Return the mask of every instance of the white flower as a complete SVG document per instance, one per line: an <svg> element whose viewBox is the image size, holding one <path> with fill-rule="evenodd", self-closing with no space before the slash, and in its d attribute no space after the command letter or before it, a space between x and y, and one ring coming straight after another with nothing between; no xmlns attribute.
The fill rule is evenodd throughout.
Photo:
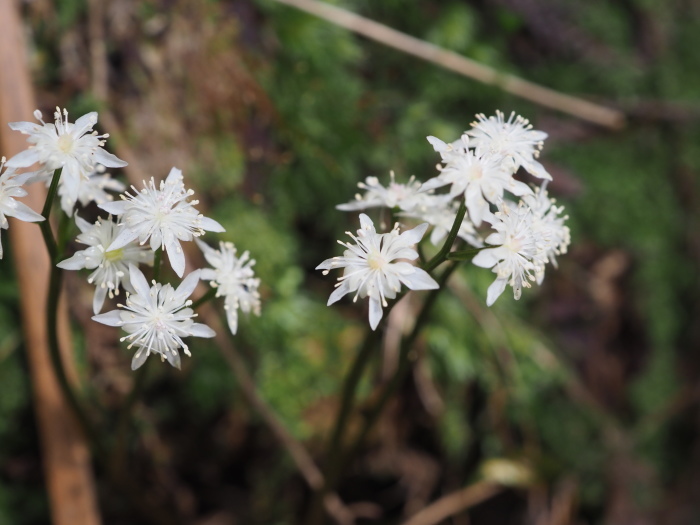
<svg viewBox="0 0 700 525"><path fill-rule="evenodd" d="M494 204L498 203L503 197L504 189L516 195L521 196L532 192L529 186L512 178L513 172L504 167L501 157L485 154L479 149L473 151L469 149L469 138L464 134L461 145L447 144L434 137L428 137L435 150L441 154L444 164L439 175L429 180L423 184L423 190L429 190L451 183L450 196L455 197L463 193L471 221L478 227L489 211L488 201Z"/></svg>
<svg viewBox="0 0 700 525"><path fill-rule="evenodd" d="M545 132L534 130L528 120L512 112L508 120L504 120L504 114L498 110L495 117L487 117L482 114L477 115L478 122L472 122L472 129L466 132L472 139L472 145L486 154L495 156L504 162L512 166L512 171L516 171L521 166L535 177L552 180L550 176L542 165L536 160L547 136Z"/></svg>
<svg viewBox="0 0 700 525"><path fill-rule="evenodd" d="M395 182L395 173L390 171L390 184L386 187L379 183L378 177L367 177L364 183L362 182L358 183L358 187L366 191L364 195L357 194L354 201L336 206L337 210L348 211L354 211L366 209L374 207L382 207L393 208L398 206L405 210L411 209L418 205L426 195L421 189L421 183L412 176L406 184Z"/></svg>
<svg viewBox="0 0 700 525"><path fill-rule="evenodd" d="M397 225L391 232L384 234L377 234L373 223L367 215L361 213L360 220L361 228L355 236L347 232L356 244L337 242L347 248L342 257L335 257L322 262L316 269L324 270L324 275L328 274L330 269L344 268L344 273L336 285L336 289L330 296L327 304L331 305L348 293L355 292L354 301L359 297L369 297L369 320L372 330L376 328L383 315L382 307L388 306L387 299L394 299L400 290L401 282L411 290L437 289L440 285L426 272L405 261L391 262L400 259L415 260L419 254L411 247L420 241L428 227L427 222L400 234Z"/></svg>
<svg viewBox="0 0 700 525"><path fill-rule="evenodd" d="M429 195L420 206L416 206L412 211L400 213L401 216L410 217L427 222L433 227L430 237L431 243L436 246L443 241L453 226L456 217L459 204L448 195ZM480 247L484 245L467 213L464 218L458 232L458 237L464 240L474 247Z"/></svg>
<svg viewBox="0 0 700 525"><path fill-rule="evenodd" d="M33 146L8 160L8 167L21 168L28 167L38 162L42 165L42 171L33 179L50 178L54 170L62 168L60 183L65 197L74 203L78 198L80 182L93 172L98 163L108 167L122 167L128 164L102 148L108 135L99 135L92 129L99 117L95 111L81 117L74 123L68 122L68 113L57 108L54 117L56 122L47 124L43 121L41 112L36 110L33 116L42 123L16 122L8 124L11 128L29 136L27 140Z"/></svg>
<svg viewBox="0 0 700 525"><path fill-rule="evenodd" d="M43 216L35 212L23 203L16 201L15 198L27 196L27 191L21 186L34 174L30 172L21 174L16 174L14 169L10 168L5 168L5 156L0 161L0 203L0 229L6 229L10 226L7 217L14 217L20 220L28 222L39 222L44 220ZM3 249L0 241L0 260L3 256Z"/></svg>
<svg viewBox="0 0 700 525"><path fill-rule="evenodd" d="M76 252L73 256L57 264L62 269L71 270L88 269L93 271L88 278L88 283L95 284L96 288L93 303L93 310L95 314L100 312L107 294L111 298L119 294L119 287L121 283L128 292L134 292L129 280L129 265L142 263L152 265L154 257L153 253L150 249L142 247L135 243L128 244L122 248L110 251L106 250L123 228L113 221L100 218L93 225L76 215L76 223L81 232L77 238L77 242L88 245L87 249Z"/></svg>
<svg viewBox="0 0 700 525"><path fill-rule="evenodd" d="M505 289L506 284L510 284L513 288L515 300L521 297L522 287L530 287L530 282L535 280L533 273L537 267L535 259L538 252L537 240L533 228L533 215L530 209L521 201L517 206L513 203L503 202L498 205L499 211L486 217L485 221L491 223L496 232L486 237L485 242L498 247L484 249L477 254L472 261L475 265L485 268L493 268L493 272L497 275L496 280L490 285L487 295L487 305L491 306Z"/></svg>
<svg viewBox="0 0 700 525"><path fill-rule="evenodd" d="M555 207L555 199L549 198L546 188L548 181L544 181L541 188L536 188L534 195L528 195L523 198L524 203L531 209L533 217L533 231L538 240L538 252L534 258L539 262L536 266L536 283L541 284L544 277L545 263L550 262L557 268L556 256L566 253L571 240L569 228L564 224L568 216L562 216L563 206Z"/></svg>
<svg viewBox="0 0 700 525"><path fill-rule="evenodd" d="M126 305L118 305L121 309L91 317L95 321L111 326L122 327L129 335L120 339L130 341L127 348L138 347L132 361L132 370L139 368L150 354L160 354L162 360L167 359L172 366L180 368L181 361L178 350L181 346L186 355L191 356L188 346L183 342L182 337L192 336L208 338L216 336L214 331L209 326L191 321L196 315L190 307L192 301L187 299L198 285L200 270L190 273L175 290L170 284L153 283L150 287L141 271L132 264L129 268L130 281L135 293L127 294Z"/></svg>
<svg viewBox="0 0 700 525"><path fill-rule="evenodd" d="M258 289L261 280L254 277L253 267L256 261L250 258L248 251L244 252L241 257L236 257L236 247L231 242L220 242L220 249L216 250L195 238L206 259L214 269L202 269L200 279L210 281L211 286L217 288L216 297L224 296L227 319L230 331L235 335L237 331L238 321L238 309L247 314L252 312L256 315L260 316L260 296Z"/></svg>
<svg viewBox="0 0 700 525"><path fill-rule="evenodd" d="M182 278L185 268L185 260L180 241L189 241L207 231L221 232L226 231L219 223L202 215L193 207L198 201L187 201L195 193L191 190L185 190L182 173L178 168L172 168L167 178L157 188L153 177L140 192L133 187L134 195L127 193L121 196L122 201L104 203L99 206L109 213L120 216L120 222L126 226L108 248L109 251L118 249L137 239L143 244L150 239L150 248L154 250L163 247L167 253L172 267L178 276Z"/></svg>
<svg viewBox="0 0 700 525"><path fill-rule="evenodd" d="M105 166L98 165L95 171L88 176L80 181L78 189L77 199L83 207L94 201L97 205L113 200L113 195L109 194L106 190L117 192L121 192L125 190L125 185L119 181L111 178L110 174L105 173ZM76 202L74 199L75 195L71 195L67 190L67 186L59 184L58 193L61 199L61 207L66 214L72 216Z"/></svg>

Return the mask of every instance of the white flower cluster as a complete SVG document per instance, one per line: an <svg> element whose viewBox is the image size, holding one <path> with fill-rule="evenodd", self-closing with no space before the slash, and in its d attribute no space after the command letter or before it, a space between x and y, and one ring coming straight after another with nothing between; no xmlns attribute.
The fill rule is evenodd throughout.
<svg viewBox="0 0 700 525"><path fill-rule="evenodd" d="M434 246L441 242L452 228L462 198L468 212L458 229L458 237L480 251L473 260L474 265L492 269L497 278L488 291L487 304L491 306L509 283L513 287L515 299L520 299L522 287L530 287L530 281L542 282L545 266L549 261L556 265L556 256L566 251L571 238L562 207L557 207L547 194L546 185L551 176L537 159L548 134L533 129L527 120L512 113L508 119L500 111L494 116L477 115L477 119L458 141L447 143L431 135L427 139L441 158L438 175L422 183L413 177L405 184L397 183L392 171L389 186L383 186L376 177L369 177L358 185L364 192L348 203L337 206L340 210L351 211L382 207L398 210L398 216L417 219L428 223L420 226L421 235L413 242L417 242L430 224L433 228L430 239ZM369 260L367 244L358 234L356 247L344 244L355 255L327 260L317 269L346 268L336 291L331 295L330 304L352 290L361 297L370 296L370 317L373 329L381 316L377 316L378 304L386 304L384 297L394 297L399 288L390 285L386 270L372 267L366 262L362 264L356 259ZM513 177L520 168L545 182L535 189ZM370 220L364 216L363 225L364 237L372 236L364 225ZM508 194L522 198L518 204L508 200ZM438 189L449 186L448 193L435 193ZM495 233L486 232L484 224L490 224Z"/></svg>
<svg viewBox="0 0 700 525"><path fill-rule="evenodd" d="M32 210L26 205L15 200L17 198L27 196L26 190L22 187L28 179L32 177L34 173L29 173L17 174L14 168L5 168L6 159L3 156L0 161L0 229L8 229L9 225L7 217L13 217L26 222L39 222L44 220L43 216ZM3 256L3 248L0 240L0 260Z"/></svg>
<svg viewBox="0 0 700 525"><path fill-rule="evenodd" d="M378 234L371 219L366 214L360 214L361 229L357 230L357 235L347 232L356 244L338 242L346 248L343 257L335 257L322 262L316 269L324 270L325 275L332 269L344 268L344 273L326 304L331 305L347 294L355 291L354 302L359 297L369 297L369 320L372 330L376 328L383 315L382 308L388 305L386 300L395 298L400 289L402 283L411 290L424 290L438 288L438 283L426 272L405 261L418 259L418 254L412 247L421 240L429 224L424 223L413 229L400 233L397 225L387 234Z"/></svg>
<svg viewBox="0 0 700 525"><path fill-rule="evenodd" d="M237 310L260 314L259 280L254 277L253 263L246 251L239 260L231 243L222 243L219 252L201 242L197 243L214 269L197 270L188 274L177 288L156 282L150 287L138 265L153 265L155 251L162 249L167 253L170 264L177 276L182 278L185 270L185 257L181 243L192 240L208 231L223 232L224 228L217 222L196 211L197 200L190 200L194 192L185 188L181 171L173 167L165 180L156 184L154 177L139 190L131 186L132 193L125 192L116 203L109 191L122 192L126 187L105 173L105 167L123 167L127 164L102 148L108 135L99 135L91 129L97 122L97 113L89 113L71 124L67 111L56 108L54 123L45 123L38 109L34 115L42 124L26 122L9 123L11 128L28 135L29 148L9 160L5 171L0 177L0 227L8 228L7 215L27 221L41 221L45 218L13 199L27 195L22 185L38 181L50 184L59 168L58 191L61 207L68 216L73 216L78 202L84 207L93 201L110 215L91 224L75 214L75 221L80 233L75 241L88 246L57 264L65 270L91 269L88 282L96 287L93 302L94 320L112 326L121 326L129 335L121 339L129 341L128 348L138 348L132 362L133 370L141 366L149 355L157 354L174 366L180 367L179 348L191 355L182 337L213 337L214 333L209 327L191 321L195 316L188 299L201 279L211 281L213 286L218 286L217 296L224 296L229 326L234 335L237 329ZM99 314L107 297L111 299L120 294L120 287L126 290L126 302L111 312ZM29 167L39 163L39 171L16 174L16 169Z"/></svg>

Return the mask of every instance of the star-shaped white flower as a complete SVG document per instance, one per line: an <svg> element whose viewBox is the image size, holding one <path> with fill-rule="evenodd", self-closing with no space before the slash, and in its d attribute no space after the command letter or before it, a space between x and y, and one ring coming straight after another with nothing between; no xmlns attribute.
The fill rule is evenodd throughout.
<svg viewBox="0 0 700 525"><path fill-rule="evenodd" d="M514 171L521 167L536 177L551 180L551 176L540 163L536 160L543 146L543 142L547 137L547 133L533 129L528 120L512 112L510 116L506 122L503 112L497 111L495 116L487 117L483 114L476 115L478 122L472 122L472 129L466 132L472 139L472 147L482 150L486 154L493 155L511 166Z"/></svg>
<svg viewBox="0 0 700 525"><path fill-rule="evenodd" d="M237 258L235 246L229 242L220 242L220 249L216 250L195 238L206 259L213 268L201 270L201 280L210 281L211 286L217 288L216 297L224 296L226 314L229 328L232 334L236 335L238 323L238 309L247 314L252 312L256 315L260 316L260 295L258 291L260 279L256 278L252 268L256 261L251 259L248 250Z"/></svg>
<svg viewBox="0 0 700 525"><path fill-rule="evenodd" d="M43 216L32 210L25 204L15 200L16 198L26 196L28 192L21 186L35 174L30 172L21 174L16 174L14 168L9 168L5 169L5 159L3 156L0 162L0 229L8 229L9 225L7 217L13 217L26 222L39 222L44 220ZM0 260L3 256L3 249L0 241Z"/></svg>
<svg viewBox="0 0 700 525"><path fill-rule="evenodd" d="M111 326L122 327L129 335L122 337L120 341L130 341L127 348L138 347L132 361L132 370L139 368L150 354L159 354L163 361L167 359L172 366L179 368L181 364L179 348L187 355L191 355L188 347L181 338L191 336L207 338L215 337L215 332L207 325L196 323L192 320L196 315L190 307L192 303L188 298L197 286L200 274L199 270L189 274L175 290L170 284L153 283L150 287L141 271L132 264L129 269L130 281L135 293L127 296L126 305L118 305L121 309L94 316L93 320Z"/></svg>
<svg viewBox="0 0 700 525"><path fill-rule="evenodd" d="M215 220L205 217L194 208L198 201L187 201L195 192L185 189L181 170L172 168L167 178L157 187L153 178L139 191L132 186L134 194L124 193L121 201L104 203L99 206L111 214L120 216L120 221L125 227L109 247L109 251L118 249L137 239L143 244L150 239L150 248L154 250L163 247L167 253L171 266L178 276L182 278L185 268L185 260L180 241L190 241L208 231L223 232L224 228Z"/></svg>
<svg viewBox="0 0 700 525"><path fill-rule="evenodd" d="M416 260L418 253L412 247L420 241L428 227L426 222L411 230L399 233L397 224L391 232L384 234L377 234L373 223L367 215L360 214L361 227L356 236L347 232L356 244L337 242L347 248L342 257L334 257L323 262L315 269L324 270L324 276L332 269L344 268L344 272L328 301L329 306L347 294L355 291L354 302L359 297L369 297L369 320L372 330L376 329L383 315L383 307L388 306L387 299L394 299L403 284L412 290L436 289L440 286L428 273L405 260Z"/></svg>
<svg viewBox="0 0 700 525"><path fill-rule="evenodd" d="M534 194L523 197L524 203L530 208L533 218L532 228L537 240L538 252L535 257L538 263L536 267L536 280L538 284L542 283L546 263L551 263L556 269L557 265L556 256L566 253L571 240L570 229L564 224L569 216L563 215L564 207L555 205L555 199L549 197L546 189L547 181L545 181L540 188L536 188Z"/></svg>
<svg viewBox="0 0 700 525"><path fill-rule="evenodd" d="M471 219L475 226L480 226L483 219L489 212L488 201L496 205L503 197L504 189L518 196L532 193L531 189L525 184L513 178L513 171L506 169L500 157L483 153L482 149L470 150L469 138L464 134L461 143L447 144L434 137L428 137L435 150L441 154L444 164L439 175L429 180L423 184L423 190L429 190L451 184L449 196L454 197L464 193L465 202Z"/></svg>
<svg viewBox="0 0 700 525"><path fill-rule="evenodd" d="M68 122L68 112L57 108L54 123L45 123L39 110L34 111L34 116L42 123L22 122L9 123L10 128L28 135L27 141L33 146L8 160L8 167L25 168L37 163L42 164L42 170L33 180L50 178L55 169L62 168L60 184L66 199L74 203L78 200L80 182L91 174L99 163L107 167L122 167L128 164L102 148L108 135L99 135L91 129L97 123L98 115L95 111L81 117L74 123Z"/></svg>
<svg viewBox="0 0 700 525"><path fill-rule="evenodd" d="M88 205L91 201L99 205L105 202L109 202L114 199L113 195L105 191L121 192L125 190L126 186L121 182L112 178L110 174L105 172L105 166L98 165L95 171L85 178L80 181L78 189L77 200L83 207ZM60 198L61 208L67 215L71 216L74 210L76 201L72 199L76 196L68 193L66 185L59 185L58 193Z"/></svg>
<svg viewBox="0 0 700 525"><path fill-rule="evenodd" d="M370 176L366 178L365 182L358 183L359 188L365 190L364 195L357 194L354 201L336 206L337 209L343 211L353 211L362 210L375 207L385 207L390 208L399 207L405 210L411 209L420 204L427 195L421 188L421 183L412 176L407 183L397 183L395 180L395 174L391 170L389 186L385 187L380 183L377 177Z"/></svg>
<svg viewBox="0 0 700 525"><path fill-rule="evenodd" d="M459 206L458 202L448 195L429 195L420 206L414 207L411 211L400 213L401 216L415 218L421 221L428 222L433 228L430 237L430 242L436 246L443 241L453 226ZM479 247L483 246L483 242L475 229L474 225L467 214L464 218L458 232L458 237L464 240L474 247Z"/></svg>
<svg viewBox="0 0 700 525"><path fill-rule="evenodd" d="M133 293L129 278L129 268L131 264L153 264L154 254L148 247L143 247L133 242L123 247L111 251L107 249L123 228L113 221L100 218L93 225L76 215L75 220L77 225L81 232L77 238L77 242L88 245L87 249L76 252L72 257L57 264L62 269L71 270L88 269L93 271L88 278L88 282L96 286L93 302L93 310L95 314L99 313L107 295L111 298L119 294L120 283L128 291Z"/></svg>
<svg viewBox="0 0 700 525"><path fill-rule="evenodd" d="M490 223L496 231L486 238L484 242L497 247L484 249L475 256L472 261L475 265L485 268L492 268L497 277L495 281L490 286L487 293L487 305L491 306L502 293L508 283L513 287L514 297L517 301L521 297L522 287L531 287L530 282L535 280L533 273L537 269L536 256L538 252L537 240L533 228L533 215L530 209L521 201L519 205L506 202L499 203L499 211L486 217L485 220Z"/></svg>

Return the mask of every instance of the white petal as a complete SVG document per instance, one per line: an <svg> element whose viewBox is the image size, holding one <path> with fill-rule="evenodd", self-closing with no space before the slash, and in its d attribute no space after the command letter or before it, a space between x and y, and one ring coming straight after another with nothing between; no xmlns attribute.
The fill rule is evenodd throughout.
<svg viewBox="0 0 700 525"><path fill-rule="evenodd" d="M184 253L178 240L176 239L171 239L165 243L165 249L169 259L172 268L179 277L182 277L184 273L186 263Z"/></svg>
<svg viewBox="0 0 700 525"><path fill-rule="evenodd" d="M117 201L105 202L97 206L104 210L113 215L121 215L125 213L127 205L130 202L123 200Z"/></svg>
<svg viewBox="0 0 700 525"><path fill-rule="evenodd" d="M204 324L199 323L195 323L189 328L190 335L198 337L206 338L210 338L216 335L215 331L208 326Z"/></svg>
<svg viewBox="0 0 700 525"><path fill-rule="evenodd" d="M116 250L125 246L136 239L138 237L138 233L131 230L127 228L123 228L112 242L107 248L107 251L111 251Z"/></svg>
<svg viewBox="0 0 700 525"><path fill-rule="evenodd" d="M113 310L106 313L93 316L92 319L97 322L110 326L120 327L124 324L121 318L121 310Z"/></svg>
<svg viewBox="0 0 700 525"><path fill-rule="evenodd" d="M7 125L13 130L20 131L21 133L30 135L38 132L43 126L37 123L29 122L23 121L25 122L11 122Z"/></svg>
<svg viewBox="0 0 700 525"><path fill-rule="evenodd" d="M183 178L182 171L176 167L172 167L166 179L166 184L169 183L175 183L182 180Z"/></svg>
<svg viewBox="0 0 700 525"><path fill-rule="evenodd" d="M76 138L84 134L89 130L96 124L98 120L98 116L97 112L91 112L82 116L76 120L72 127L71 132Z"/></svg>
<svg viewBox="0 0 700 525"><path fill-rule="evenodd" d="M406 246L412 246L418 243L422 238L426 231L429 226L429 223L423 223L410 230L403 232L400 236L400 242Z"/></svg>
<svg viewBox="0 0 700 525"><path fill-rule="evenodd" d="M6 167L11 168L21 168L28 167L38 162L39 162L39 156L37 148L34 147L23 151L18 154L14 156L5 163Z"/></svg>
<svg viewBox="0 0 700 525"><path fill-rule="evenodd" d="M319 270L329 270L335 268L337 268L337 266L333 266L334 258L329 258L331 259L327 259L320 264L314 269Z"/></svg>
<svg viewBox="0 0 700 525"><path fill-rule="evenodd" d="M176 349L176 351L175 352L167 351L165 355L169 363L172 366L178 369L181 369L181 359L179 354Z"/></svg>
<svg viewBox="0 0 700 525"><path fill-rule="evenodd" d="M144 364L147 359L149 355L148 351L144 348L140 348L134 356L132 360L131 367L132 370L136 370Z"/></svg>
<svg viewBox="0 0 700 525"><path fill-rule="evenodd" d="M507 283L507 279L496 279L488 288L486 305L490 307L504 291Z"/></svg>
<svg viewBox="0 0 700 525"><path fill-rule="evenodd" d="M235 336L237 332L238 320L238 313L236 309L230 306L227 312L227 321L230 332Z"/></svg>
<svg viewBox="0 0 700 525"><path fill-rule="evenodd" d="M379 206L382 204L380 203L360 199L353 201L335 206L337 210L344 211L356 211Z"/></svg>
<svg viewBox="0 0 700 525"><path fill-rule="evenodd" d="M128 163L120 159L114 155L106 151L102 148L97 148L93 155L94 160L98 163L106 167L114 168L127 166Z"/></svg>
<svg viewBox="0 0 700 525"><path fill-rule="evenodd" d="M414 267L414 272L408 275L400 275L399 278L403 284L405 284L410 290L427 290L439 288L439 284L426 272L420 268Z"/></svg>
<svg viewBox="0 0 700 525"><path fill-rule="evenodd" d="M210 218L206 217L201 217L201 228L207 231L216 232L224 232L226 231L222 225L216 221Z"/></svg>
<svg viewBox="0 0 700 525"><path fill-rule="evenodd" d="M60 262L55 266L65 270L77 270L85 268L85 258L82 252L78 252L70 258Z"/></svg>
<svg viewBox="0 0 700 525"><path fill-rule="evenodd" d="M491 268L497 264L499 260L494 249L485 249L476 254L476 256L472 259L472 263L479 267L486 268Z"/></svg>
<svg viewBox="0 0 700 525"><path fill-rule="evenodd" d="M449 148L447 144L443 141L433 136L428 136L427 139L428 141L433 147L436 152L443 152L448 150Z"/></svg>
<svg viewBox="0 0 700 525"><path fill-rule="evenodd" d="M103 306L108 291L107 287L103 287L98 285L96 288L95 293L93 299L93 310L94 314L98 314Z"/></svg>
<svg viewBox="0 0 700 525"><path fill-rule="evenodd" d="M370 297L369 302L369 320L371 329L374 330L376 329L383 315L383 310L380 301L377 299Z"/></svg>
<svg viewBox="0 0 700 525"><path fill-rule="evenodd" d="M426 191L438 188L449 184L449 182L444 180L439 177L433 177L421 185L420 191Z"/></svg>
<svg viewBox="0 0 700 525"><path fill-rule="evenodd" d="M26 222L40 222L44 220L43 216L33 210L23 203L12 200L13 208L11 211L5 211L5 214Z"/></svg>
<svg viewBox="0 0 700 525"><path fill-rule="evenodd" d="M141 296L145 298L149 296L151 288L148 283L143 273L133 264L129 264L129 279L137 295Z"/></svg>
<svg viewBox="0 0 700 525"><path fill-rule="evenodd" d="M360 214L359 216L361 228L364 229L368 229L372 231L376 231L372 220L365 214Z"/></svg>
<svg viewBox="0 0 700 525"><path fill-rule="evenodd" d="M93 225L88 222L80 217L76 214L74 218L75 218L75 220L76 224L82 233L84 233L92 228Z"/></svg>
<svg viewBox="0 0 700 525"><path fill-rule="evenodd" d="M350 292L355 290L351 289L347 280L344 280L332 293L328 299L327 306L329 306L333 304L339 300L345 295Z"/></svg>
<svg viewBox="0 0 700 525"><path fill-rule="evenodd" d="M175 295L180 301L184 302L192 293L196 287L199 282L200 278L200 270L195 270L189 274L182 282L175 291Z"/></svg>

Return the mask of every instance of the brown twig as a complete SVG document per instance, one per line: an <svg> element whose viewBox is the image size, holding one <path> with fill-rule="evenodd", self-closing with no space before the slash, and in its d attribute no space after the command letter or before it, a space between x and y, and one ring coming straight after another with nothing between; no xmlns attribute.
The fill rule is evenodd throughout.
<svg viewBox="0 0 700 525"><path fill-rule="evenodd" d="M449 517L460 513L490 498L502 490L500 486L489 482L478 482L441 498L417 513L404 523L404 525L434 525Z"/></svg>
<svg viewBox="0 0 700 525"><path fill-rule="evenodd" d="M49 359L45 311L50 262L37 225L18 221L11 221L10 233L20 293L23 325L42 449L42 458L51 506L51 520L56 525L98 525L100 521L88 446L76 420L60 390ZM16 3L11 0L0 0L0 109L0 122L30 120L33 111L36 107L26 55L21 21ZM59 302L59 338L69 379L75 382L77 378L69 352L71 348L65 304ZM10 132L4 124L0 129L2 152L8 156L27 148L25 137L18 133ZM35 210L41 209L46 196L45 187L37 184L28 188L29 195L23 201Z"/></svg>
<svg viewBox="0 0 700 525"><path fill-rule="evenodd" d="M259 414L278 440L287 451L305 480L314 491L321 491L324 487L324 477L306 448L288 431L275 412L259 394L253 378L248 372L247 367L240 355L236 350L227 335L227 329L219 320L211 305L202 305L199 312L201 319L215 330L217 334L215 340L219 349L232 370L242 391L248 402ZM324 498L324 504L326 509L336 522L342 525L349 525L354 523L354 515L334 492L328 492Z"/></svg>
<svg viewBox="0 0 700 525"><path fill-rule="evenodd" d="M278 2L289 5L388 46L478 81L548 108L557 110L601 126L613 129L622 129L625 124L625 115L620 111L602 106L574 96L568 95L509 74L500 72L490 67L433 44L424 41L338 7L314 0L277 0Z"/></svg>
<svg viewBox="0 0 700 525"><path fill-rule="evenodd" d="M324 477L306 448L289 432L275 412L258 393L257 388L243 360L226 335L228 330L221 322L210 304L203 304L198 311L202 321L212 327L217 333L216 339L217 345L232 370L247 401L259 414L281 444L286 449L302 476L314 491L322 490L324 485ZM130 163L125 170L128 181L139 188L144 172L140 169L136 154L131 150L123 139L123 135L116 119L108 110L103 110L102 115L103 121L110 131L111 136L115 139L115 153ZM324 497L324 507L339 525L352 525L355 520L354 514L342 501L336 493L330 492ZM186 250L187 268L191 268L190 254Z"/></svg>

